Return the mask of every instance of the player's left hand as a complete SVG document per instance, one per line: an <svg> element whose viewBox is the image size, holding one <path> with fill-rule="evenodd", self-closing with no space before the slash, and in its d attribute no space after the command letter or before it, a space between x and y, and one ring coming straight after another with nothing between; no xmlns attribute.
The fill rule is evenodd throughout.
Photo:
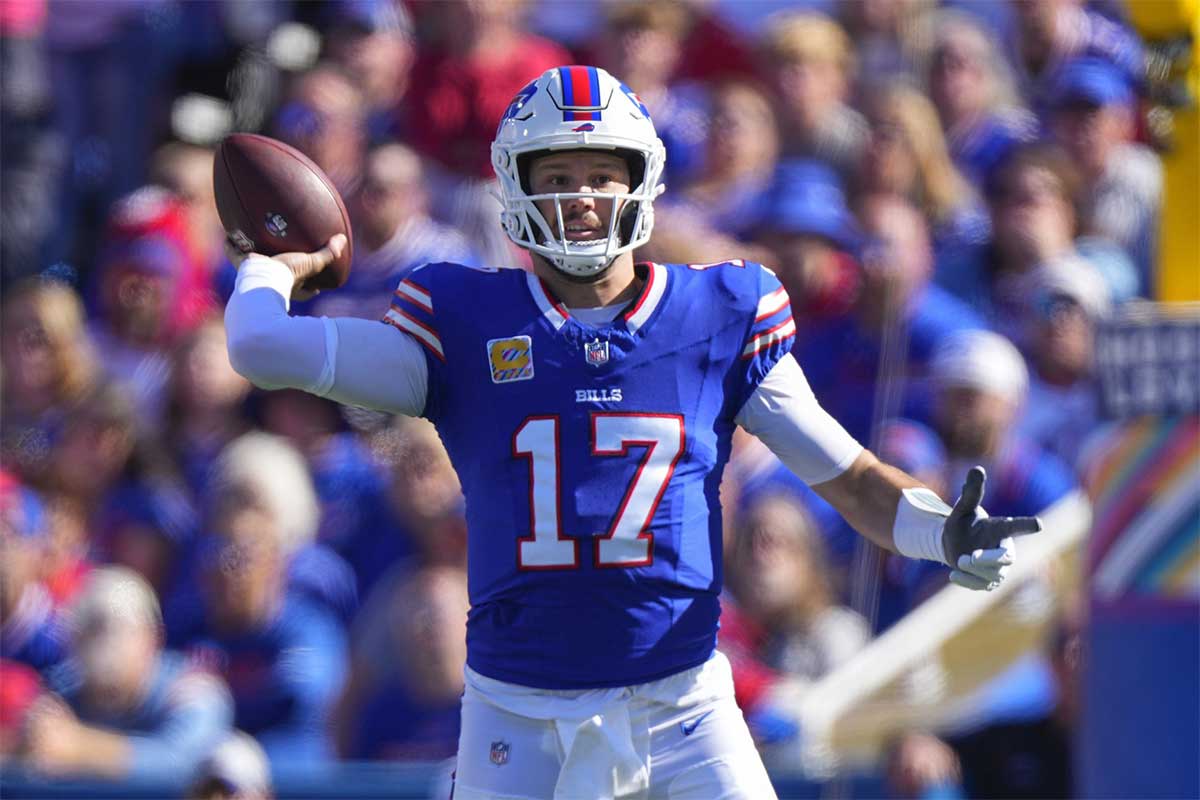
<svg viewBox="0 0 1200 800"><path fill-rule="evenodd" d="M973 590L992 590L999 586L1014 562L1016 551L1014 537L1038 532L1043 528L1038 517L989 517L980 505L983 496L986 473L982 467L976 466L969 470L959 498L943 526L942 541L947 563L953 568L949 579L957 584Z"/></svg>

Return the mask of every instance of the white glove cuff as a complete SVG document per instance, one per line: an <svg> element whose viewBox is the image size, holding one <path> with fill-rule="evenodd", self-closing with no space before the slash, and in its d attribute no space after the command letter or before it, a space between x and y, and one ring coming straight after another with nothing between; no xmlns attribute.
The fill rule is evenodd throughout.
<svg viewBox="0 0 1200 800"><path fill-rule="evenodd" d="M952 509L933 492L925 487L902 489L893 530L893 541L898 552L907 557L946 563L942 539L943 527Z"/></svg>
<svg viewBox="0 0 1200 800"><path fill-rule="evenodd" d="M244 293L259 288L269 288L282 296L285 301L285 308L290 308L290 296L294 286L294 274L286 264L262 255L255 254L245 259L239 268L236 281L236 291Z"/></svg>

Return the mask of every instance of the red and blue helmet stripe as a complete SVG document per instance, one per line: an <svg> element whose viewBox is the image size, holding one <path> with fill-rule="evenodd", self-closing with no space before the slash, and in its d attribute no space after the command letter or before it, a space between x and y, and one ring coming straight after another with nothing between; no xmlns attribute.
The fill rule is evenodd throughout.
<svg viewBox="0 0 1200 800"><path fill-rule="evenodd" d="M563 90L563 121L601 121L601 110L600 83L596 68L588 66L568 66L559 68L560 77Z"/></svg>

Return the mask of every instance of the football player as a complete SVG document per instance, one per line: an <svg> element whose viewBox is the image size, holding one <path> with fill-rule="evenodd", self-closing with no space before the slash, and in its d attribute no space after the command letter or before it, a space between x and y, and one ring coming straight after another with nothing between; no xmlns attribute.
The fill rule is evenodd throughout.
<svg viewBox="0 0 1200 800"><path fill-rule="evenodd" d="M547 71L520 91L504 114L492 150L506 234L532 255L533 271L470 268L448 263L427 264L400 282L384 322L288 316L291 291L330 262L346 243L338 236L319 252L246 257L226 312L230 357L237 370L263 388L292 386L346 403L426 417L435 424L460 477L466 501L469 587L468 649L455 798L766 798L775 796L734 699L729 663L716 649L722 560L718 490L736 424L761 438L795 472L878 546L951 565L951 579L973 589L994 589L1013 562L1013 536L1039 529L1036 518L989 519L980 508L984 471L972 469L953 509L910 476L877 460L819 407L790 351L796 330L786 292L770 270L749 261L685 265L635 264L631 252L650 238L665 154L646 107L624 84L594 66L566 66Z"/></svg>

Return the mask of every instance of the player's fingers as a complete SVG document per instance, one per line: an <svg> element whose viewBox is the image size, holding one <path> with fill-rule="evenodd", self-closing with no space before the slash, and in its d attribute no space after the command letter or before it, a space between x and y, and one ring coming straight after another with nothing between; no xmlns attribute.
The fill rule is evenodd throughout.
<svg viewBox="0 0 1200 800"><path fill-rule="evenodd" d="M993 582L972 574L959 570L955 570L950 573L950 581L965 588L978 591L994 588Z"/></svg>
<svg viewBox="0 0 1200 800"><path fill-rule="evenodd" d="M971 554L960 557L960 561L965 558L970 558L973 564L984 565L1006 566L1014 563L1015 555L1013 549L1002 546L984 550L976 550Z"/></svg>
<svg viewBox="0 0 1200 800"><path fill-rule="evenodd" d="M981 549L990 549L998 546L1004 540L1017 536L1033 534L1041 530L1041 521L1035 517L991 517L977 520L971 528L971 541L974 547Z"/></svg>
<svg viewBox="0 0 1200 800"><path fill-rule="evenodd" d="M975 509L979 507L983 497L986 474L983 467L977 465L971 468L968 472L961 491L960 496L954 508L954 512L965 513L973 513Z"/></svg>

